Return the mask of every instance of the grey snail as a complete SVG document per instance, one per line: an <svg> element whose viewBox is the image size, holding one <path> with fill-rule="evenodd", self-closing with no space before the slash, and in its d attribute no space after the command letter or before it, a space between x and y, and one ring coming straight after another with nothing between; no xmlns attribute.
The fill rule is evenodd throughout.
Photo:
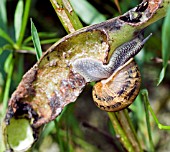
<svg viewBox="0 0 170 152"><path fill-rule="evenodd" d="M130 41L123 44L117 48L116 48L111 57L108 63L109 64L104 65L101 61L95 59L87 58L80 58L76 60L72 63L73 70L83 76L86 81L86 82L99 81L94 85L92 93L93 99L96 105L101 109L107 111L113 111L113 112L121 110L127 107L131 104L132 104L139 92L141 83L141 75L137 65L135 61L134 60L134 56L138 53L139 53L142 48L147 40L149 39L152 34L151 34L145 38L144 37L142 33L139 33L135 38Z"/></svg>

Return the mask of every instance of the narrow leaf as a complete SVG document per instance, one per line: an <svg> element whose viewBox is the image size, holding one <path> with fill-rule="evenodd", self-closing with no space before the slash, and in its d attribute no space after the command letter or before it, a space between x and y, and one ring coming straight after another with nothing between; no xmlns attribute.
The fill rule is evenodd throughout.
<svg viewBox="0 0 170 152"><path fill-rule="evenodd" d="M15 39L18 40L21 29L22 21L23 11L23 7L24 3L23 5L23 0L19 0L15 11L14 20L15 35Z"/></svg>
<svg viewBox="0 0 170 152"><path fill-rule="evenodd" d="M31 1L32 0L26 0L25 3L23 15L21 28L19 36L17 42L17 46L20 48L21 45L24 37L27 23L30 9Z"/></svg>
<svg viewBox="0 0 170 152"><path fill-rule="evenodd" d="M6 32L6 26L7 28L6 24L7 26L7 20L6 7L6 0L1 0L0 5L0 28L4 29Z"/></svg>
<svg viewBox="0 0 170 152"><path fill-rule="evenodd" d="M55 38L59 35L56 33L51 33L47 32L49 33L43 32L39 32L38 34L40 39L46 38L44 39L51 38ZM31 41L32 41L32 36L30 36L26 38L23 42L24 45L25 43L25 45Z"/></svg>
<svg viewBox="0 0 170 152"><path fill-rule="evenodd" d="M167 12L167 15L165 19L163 24L162 35L162 54L163 64L163 68L160 74L158 82L157 86L158 85L162 82L163 78L164 80L165 73L168 63L168 61L170 57L170 50L169 52L170 45L169 40L170 42L170 25L169 27L170 19L170 7Z"/></svg>
<svg viewBox="0 0 170 152"><path fill-rule="evenodd" d="M6 40L12 45L14 45L14 42L13 41L9 36L4 30L0 29L0 37L1 37Z"/></svg>
<svg viewBox="0 0 170 152"><path fill-rule="evenodd" d="M8 44L6 44L1 47L0 48L0 55L3 51L8 50L12 50L13 49L12 45ZM2 52L1 53L1 51L2 51Z"/></svg>
<svg viewBox="0 0 170 152"><path fill-rule="evenodd" d="M163 62L163 66L167 66L168 61L170 57L170 50L169 52L170 45L169 40L170 42L170 25L169 27L170 19L170 6L167 13L167 15L163 24L162 39L162 54Z"/></svg>
<svg viewBox="0 0 170 152"><path fill-rule="evenodd" d="M114 2L120 14L121 14L121 8L120 10L119 0L114 0Z"/></svg>
<svg viewBox="0 0 170 152"><path fill-rule="evenodd" d="M2 54L3 50L4 49L0 48L0 56Z"/></svg>
<svg viewBox="0 0 170 152"><path fill-rule="evenodd" d="M6 72L7 76L5 84L5 87L3 95L3 106L1 114L1 115L5 116L4 115L6 111L7 105L9 98L10 87L11 83L13 70L14 66L15 59L13 57L13 53L11 52L8 56L6 60L5 59L4 70Z"/></svg>
<svg viewBox="0 0 170 152"><path fill-rule="evenodd" d="M32 38L36 53L37 59L38 61L42 55L42 51L40 42L37 30L31 18L31 30Z"/></svg>
<svg viewBox="0 0 170 152"><path fill-rule="evenodd" d="M9 69L9 68L12 63L13 54L11 52L5 61L4 68L4 70L7 74Z"/></svg>
<svg viewBox="0 0 170 152"><path fill-rule="evenodd" d="M162 81L164 79L166 67L165 68L163 67L160 73L157 85L159 85Z"/></svg>

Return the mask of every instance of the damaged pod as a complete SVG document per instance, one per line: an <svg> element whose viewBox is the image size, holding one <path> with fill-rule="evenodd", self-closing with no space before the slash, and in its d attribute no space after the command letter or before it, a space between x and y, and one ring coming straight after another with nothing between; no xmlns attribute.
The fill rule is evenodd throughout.
<svg viewBox="0 0 170 152"><path fill-rule="evenodd" d="M71 66L73 62L81 58L92 58L96 61L100 61L99 66L110 64L108 60L118 46L119 46L133 38L138 32L153 22L163 17L167 9L169 2L168 0L163 1L159 0L148 1L144 0L141 4L122 15L104 22L87 27L81 29L77 31L66 36L56 43L46 51L40 60L24 75L22 80L14 93L9 101L8 109L5 121L7 125L9 124L11 117L26 116L31 120L31 125L33 129L38 128L52 120L54 120L61 112L64 107L71 102L74 102L82 91L87 82L92 80L85 79L79 74L72 71ZM101 77L93 80L107 79L113 72L109 72L109 66L104 66L108 69L100 72L97 68L96 74L98 71Z"/></svg>

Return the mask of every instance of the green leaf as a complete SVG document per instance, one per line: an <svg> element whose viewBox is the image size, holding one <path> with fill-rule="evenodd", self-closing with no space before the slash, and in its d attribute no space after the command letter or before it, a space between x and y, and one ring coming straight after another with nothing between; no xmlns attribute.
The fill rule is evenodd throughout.
<svg viewBox="0 0 170 152"><path fill-rule="evenodd" d="M0 48L0 56L2 54L3 50L3 48Z"/></svg>
<svg viewBox="0 0 170 152"><path fill-rule="evenodd" d="M162 82L163 78L164 80L165 73L168 63L168 61L170 57L170 50L169 52L170 45L169 40L170 42L170 25L169 27L170 19L170 7L167 12L167 15L165 19L163 24L162 35L162 54L163 64L163 68L160 74L158 82L157 86L158 85Z"/></svg>
<svg viewBox="0 0 170 152"><path fill-rule="evenodd" d="M78 4L77 0L70 0L71 3L75 11L83 21L87 24L94 24L99 23L106 20L106 17L97 11L95 7L93 7L90 3L85 0L81 0L80 4L79 2Z"/></svg>
<svg viewBox="0 0 170 152"><path fill-rule="evenodd" d="M9 36L4 30L0 29L0 37L4 38L6 40L12 45L14 45L14 42L13 41Z"/></svg>
<svg viewBox="0 0 170 152"><path fill-rule="evenodd" d="M7 74L5 85L5 87L3 95L3 106L1 114L2 115L4 116L6 111L7 105L9 98L10 87L11 83L13 70L14 66L15 58L13 58L13 52L11 52L8 56L5 62L4 66L4 70Z"/></svg>
<svg viewBox="0 0 170 152"><path fill-rule="evenodd" d="M6 10L6 0L1 0L0 4L1 2L0 7L0 28L4 29L5 31L7 26L6 27L7 23L7 19Z"/></svg>
<svg viewBox="0 0 170 152"><path fill-rule="evenodd" d="M20 34L22 22L23 10L23 5L24 7L23 0L19 0L15 11L14 20L15 35L15 39L18 40Z"/></svg>
<svg viewBox="0 0 170 152"><path fill-rule="evenodd" d="M56 33L43 32L39 32L38 34L40 39L44 39L51 38L59 39L60 38L55 38L59 35ZM24 45L28 44L31 40L32 42L32 36L30 36L26 38L23 42ZM42 43L41 42L41 44L42 44Z"/></svg>
<svg viewBox="0 0 170 152"><path fill-rule="evenodd" d="M170 45L169 40L170 42L170 25L169 27L170 19L170 9L169 7L167 14L167 15L163 24L162 39L162 54L163 62L163 66L167 66L168 61L170 57L170 50L169 52Z"/></svg>
<svg viewBox="0 0 170 152"><path fill-rule="evenodd" d="M2 72L0 72L0 86L3 86L4 85L4 81Z"/></svg>
<svg viewBox="0 0 170 152"><path fill-rule="evenodd" d="M35 56L36 53L34 48L32 47L26 46L22 46L21 49L26 51L23 51L23 53L27 53L34 54Z"/></svg>
<svg viewBox="0 0 170 152"><path fill-rule="evenodd" d="M8 72L9 68L12 61L13 55L14 54L10 53L5 62L4 66L4 70L7 74Z"/></svg>
<svg viewBox="0 0 170 152"><path fill-rule="evenodd" d="M13 48L10 44L6 44L1 47L0 48L0 56L2 52L6 50L12 50Z"/></svg>
<svg viewBox="0 0 170 152"><path fill-rule="evenodd" d="M33 43L36 51L37 60L39 60L42 55L42 51L40 42L37 30L31 18L31 31Z"/></svg>
<svg viewBox="0 0 170 152"><path fill-rule="evenodd" d="M163 67L160 73L157 85L159 85L162 81L164 79L166 67Z"/></svg>
<svg viewBox="0 0 170 152"><path fill-rule="evenodd" d="M55 39L49 39L43 40L42 39L41 44L48 44L57 42L59 39L60 38L53 38Z"/></svg>
<svg viewBox="0 0 170 152"><path fill-rule="evenodd" d="M25 3L24 11L23 14L22 23L21 27L20 34L17 41L17 46L20 48L21 45L24 37L27 23L30 9L31 1L32 0L26 0Z"/></svg>

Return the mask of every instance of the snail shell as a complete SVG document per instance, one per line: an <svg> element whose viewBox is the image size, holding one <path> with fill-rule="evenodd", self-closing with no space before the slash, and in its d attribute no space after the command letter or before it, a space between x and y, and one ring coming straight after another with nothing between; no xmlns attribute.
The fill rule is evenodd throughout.
<svg viewBox="0 0 170 152"><path fill-rule="evenodd" d="M96 105L101 109L107 111L118 111L123 109L127 107L131 104L132 104L139 92L141 83L141 77L140 72L136 63L134 60L132 60L126 64L120 69L119 70L114 72L108 79L100 81L94 85L92 93L93 99Z"/></svg>

